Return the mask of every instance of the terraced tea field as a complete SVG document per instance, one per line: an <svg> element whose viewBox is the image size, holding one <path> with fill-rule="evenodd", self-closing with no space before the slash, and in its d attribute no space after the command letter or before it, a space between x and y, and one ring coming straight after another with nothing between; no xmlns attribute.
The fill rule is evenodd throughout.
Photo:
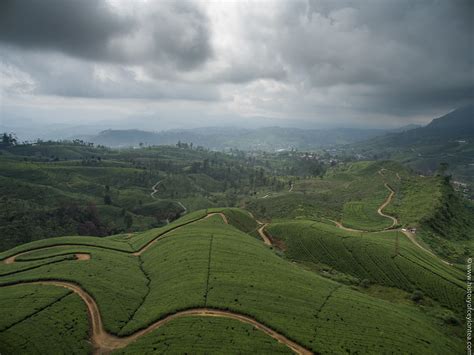
<svg viewBox="0 0 474 355"><path fill-rule="evenodd" d="M291 221L272 224L266 228L273 238L281 239L287 248L285 252L288 258L296 261L323 264L341 272L349 274L361 280L365 280L385 286L396 287L411 292L418 290L449 308L459 311L462 307L465 293L464 286L464 276L462 272L442 262L435 256L414 245L405 235L398 231L392 231L372 233L352 232L326 224L310 221Z"/></svg>
<svg viewBox="0 0 474 355"><path fill-rule="evenodd" d="M258 225L244 211L222 209L223 215L216 211L202 211L179 220L172 225L149 232L117 236L103 239L87 238L81 246L81 238L69 237L27 244L1 254L4 263L0 264L1 305L19 297L23 303L8 315L0 335L1 352L57 352L66 349L74 342L78 353L92 351L117 350L122 352L187 351L198 349L204 353L238 352L251 348L253 352L341 353L350 351L364 353L430 353L435 349L441 353L459 353L463 342L451 337L437 321L414 306L395 304L371 297L338 283L328 280L283 259L259 240L245 233ZM218 327L223 331L218 334L209 333ZM42 329L53 329L44 336ZM76 254L91 256L77 259ZM43 342L45 336L55 341ZM25 334L35 333L26 339Z"/></svg>

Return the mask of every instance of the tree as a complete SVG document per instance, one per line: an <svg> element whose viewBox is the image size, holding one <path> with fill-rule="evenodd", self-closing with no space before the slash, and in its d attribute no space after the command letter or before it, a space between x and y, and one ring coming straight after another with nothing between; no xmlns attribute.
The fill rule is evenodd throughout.
<svg viewBox="0 0 474 355"><path fill-rule="evenodd" d="M112 203L112 200L110 195L109 194L105 194L107 195L104 195L104 204L109 205L113 204Z"/></svg>
<svg viewBox="0 0 474 355"><path fill-rule="evenodd" d="M2 137L2 141L0 144L0 146L9 147L17 144L17 139L14 135L5 133L3 133Z"/></svg>
<svg viewBox="0 0 474 355"><path fill-rule="evenodd" d="M445 162L441 162L439 165L438 170L438 175L442 176L446 176L445 175L449 167L449 164Z"/></svg>
<svg viewBox="0 0 474 355"><path fill-rule="evenodd" d="M125 224L127 229L131 228L131 227L133 224L133 216L131 214L127 213L124 217L124 222Z"/></svg>

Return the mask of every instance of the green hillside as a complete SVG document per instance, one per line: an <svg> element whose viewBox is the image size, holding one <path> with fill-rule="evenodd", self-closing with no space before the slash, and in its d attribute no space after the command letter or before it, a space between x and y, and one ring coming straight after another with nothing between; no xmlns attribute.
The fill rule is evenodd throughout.
<svg viewBox="0 0 474 355"><path fill-rule="evenodd" d="M266 198L257 197L246 201L246 207L262 220L299 219L328 222L328 219L339 223L346 228L370 232L401 227L406 228L417 228L417 232L413 237L427 248L452 261L463 264L465 259L474 249L474 209L473 204L454 191L447 178L439 176L424 177L415 173L398 163L389 161L366 162L362 161L343 164L330 168L322 178L295 179L293 190L271 195Z"/></svg>
<svg viewBox="0 0 474 355"><path fill-rule="evenodd" d="M417 247L400 232L383 232L375 233L349 232L333 226L310 221L293 221L271 224L267 229L271 236L283 240L285 247L285 253L291 260L325 265L336 270L356 277L355 283L360 283L364 280L384 286L400 288L408 292L420 290L426 295L447 307L459 312L462 308L464 295L464 276L462 272L441 262L438 258Z"/></svg>
<svg viewBox="0 0 474 355"><path fill-rule="evenodd" d="M164 225L189 211L218 206L234 206L243 195L248 196L260 188L282 189L283 184L274 175L271 179L263 162L240 155L211 152L198 147L193 149L188 145L151 147L140 149L114 150L103 147L95 147L80 141L70 142L44 142L6 146L0 145L0 163L2 167L0 174L0 250L5 250L19 244L49 237L68 235L106 236L126 232L134 232Z"/></svg>
<svg viewBox="0 0 474 355"><path fill-rule="evenodd" d="M469 198L474 198L474 104L457 109L441 117L433 119L431 123L424 127L408 130L404 132L387 134L376 137L354 144L349 148L351 152L358 152L371 159L389 159L398 161L426 175L431 175L435 173L441 163L449 163L448 173L453 175L453 180L458 180L470 184L470 191L466 193Z"/></svg>
<svg viewBox="0 0 474 355"><path fill-rule="evenodd" d="M33 331L35 317L44 318L47 312L55 312L64 306L64 302L77 300L76 296L56 301L63 294L51 291L55 287L38 285L30 291L16 291L33 286L28 282L54 280L70 283L90 294L97 303L106 332L120 336L131 336L162 319L180 311L204 308L230 312L251 318L306 349L320 353L341 353L345 352L374 353L386 352L403 353L461 353L463 341L452 335L452 330L414 305L391 303L368 295L304 269L281 258L259 240L224 222L222 217L215 214L201 220L198 215L178 220L167 234L162 227L154 232L155 243L149 236L153 233L126 235L102 239L92 238L85 246L59 245L61 238L51 239L29 244L1 254L4 260L20 251L41 249L21 256L7 264L0 264L2 292L1 299L12 299L11 292L29 292L28 299L42 298L22 307L21 314L10 314L11 320L27 318L4 332L0 332L0 344L6 348L19 344L15 334L24 329ZM182 316L132 341L123 351L156 348L184 349L192 340L193 331L199 334L220 324L204 320L199 323L192 316ZM230 327L237 345L248 346L248 334L257 332L245 326L233 326L230 320L219 321L222 327ZM222 342L208 334L198 337L199 348L208 353L217 353L221 350ZM67 341L82 341L83 335L76 326L76 333L60 337L47 349L49 343L40 345L49 352L66 346ZM252 344L254 351L266 352L268 348L276 352L285 350L275 342L265 340L265 334L260 333ZM227 217L243 229L251 228L249 218L235 210L223 210ZM90 254L90 259L85 260L68 258L54 263L49 261L67 254ZM435 263L425 258L423 262L448 278L455 278ZM83 327L86 317L74 315L64 317L60 322L75 321ZM179 335L186 324L196 324L185 338ZM36 346L34 337L23 344L25 350ZM81 242L81 237L63 238L65 242ZM40 339L41 328L37 327L34 331ZM40 310L52 302L57 305ZM51 248L43 248L48 245L57 245Z"/></svg>

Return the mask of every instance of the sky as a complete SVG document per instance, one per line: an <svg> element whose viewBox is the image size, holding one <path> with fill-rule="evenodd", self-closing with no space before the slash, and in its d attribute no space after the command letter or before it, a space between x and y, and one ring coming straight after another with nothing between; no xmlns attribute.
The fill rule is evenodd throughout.
<svg viewBox="0 0 474 355"><path fill-rule="evenodd" d="M474 2L467 0L292 0L260 1L44 0L2 0L0 4L0 125L5 129L66 132L72 128L95 130L110 128L134 128L148 130L228 125L268 126L273 125L318 128L341 127L394 127L412 123L422 124L473 100L474 86Z"/></svg>

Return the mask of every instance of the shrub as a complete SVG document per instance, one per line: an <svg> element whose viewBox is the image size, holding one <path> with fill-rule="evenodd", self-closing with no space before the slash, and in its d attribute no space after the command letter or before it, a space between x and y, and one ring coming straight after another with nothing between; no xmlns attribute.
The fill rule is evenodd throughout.
<svg viewBox="0 0 474 355"><path fill-rule="evenodd" d="M424 296L423 292L419 290L415 290L412 294L411 296L411 300L417 303L423 300Z"/></svg>

